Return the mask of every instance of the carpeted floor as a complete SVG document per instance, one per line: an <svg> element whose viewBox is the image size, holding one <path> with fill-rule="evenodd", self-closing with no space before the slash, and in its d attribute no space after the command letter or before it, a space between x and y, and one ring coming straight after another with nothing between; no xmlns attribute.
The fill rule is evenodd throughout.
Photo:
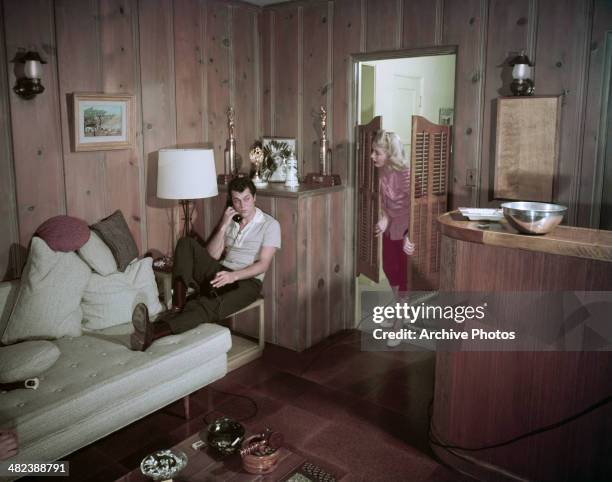
<svg viewBox="0 0 612 482"><path fill-rule="evenodd" d="M427 443L428 409L433 392L434 356L429 353L395 351L385 352L361 352L358 332L343 332L302 353L267 344L263 357L229 374L224 378L192 395L192 418L188 421L183 418L182 402L175 403L67 457L71 464L71 480L94 481L113 480L136 468L145 455L160 448L167 448L204 428L210 420L222 415L243 421L249 434L267 427L283 433L286 446L346 481L426 481L433 482L470 480L436 462ZM257 404L256 410L251 401L233 394L248 396Z"/></svg>

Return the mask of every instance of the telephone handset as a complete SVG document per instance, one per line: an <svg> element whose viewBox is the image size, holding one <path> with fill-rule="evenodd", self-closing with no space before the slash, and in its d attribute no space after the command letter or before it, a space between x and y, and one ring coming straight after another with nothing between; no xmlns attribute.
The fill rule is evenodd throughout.
<svg viewBox="0 0 612 482"><path fill-rule="evenodd" d="M239 223L242 221L243 217L239 214L235 214L232 218L233 221L237 223ZM233 204L231 198L228 197L227 203L226 206L229 207L233 207Z"/></svg>

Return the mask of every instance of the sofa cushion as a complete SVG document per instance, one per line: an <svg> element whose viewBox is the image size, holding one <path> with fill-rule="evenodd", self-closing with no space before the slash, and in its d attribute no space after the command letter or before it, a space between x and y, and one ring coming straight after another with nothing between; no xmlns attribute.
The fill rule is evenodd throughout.
<svg viewBox="0 0 612 482"><path fill-rule="evenodd" d="M28 341L8 346L0 347L0 383L9 383L23 380L34 377L39 375L52 366L56 362L60 355L60 350L53 342L42 341Z"/></svg>
<svg viewBox="0 0 612 482"><path fill-rule="evenodd" d="M84 245L88 240L90 236L90 231L86 222L78 218L64 215L60 215L48 219L38 227L35 234L44 240L52 250L66 252L75 251Z"/></svg>
<svg viewBox="0 0 612 482"><path fill-rule="evenodd" d="M159 295L152 267L152 258L144 258L129 265L124 273L117 272L108 276L101 276L95 273L91 277L84 291L81 305L83 312L83 327L90 330L101 329L131 321L133 310L137 303L145 303L152 317L164 309L159 301Z"/></svg>
<svg viewBox="0 0 612 482"><path fill-rule="evenodd" d="M99 236L96 232L92 231L88 242L78 250L78 253L85 262L90 266L92 270L101 275L106 276L111 274L117 272L118 268L117 263L110 249L104 241Z"/></svg>
<svg viewBox="0 0 612 482"><path fill-rule="evenodd" d="M97 223L91 226L91 229L97 233L110 249L117 263L118 271L124 272L126 268L138 255L138 250L136 244L125 219L121 211L117 210L111 215Z"/></svg>
<svg viewBox="0 0 612 482"><path fill-rule="evenodd" d="M228 329L215 324L204 324L179 335L173 335L155 341L145 353L128 350L131 325L127 324L73 338L63 338L57 341L61 354L55 365L41 376L38 390L17 390L0 393L0 427L10 425L17 427L20 444L20 457L44 460L47 456L56 458L67 454L56 447L59 443L72 447L81 446L109 433L223 376L226 371L226 352L231 348L231 337ZM57 435L70 430L72 435L81 439L67 441ZM96 437L92 440L89 430L96 429ZM77 435L70 429L75 426L81 427Z"/></svg>
<svg viewBox="0 0 612 482"><path fill-rule="evenodd" d="M19 280L12 280L10 281L0 283L0 337L4 332L14 305L16 301L19 290L20 282Z"/></svg>
<svg viewBox="0 0 612 482"><path fill-rule="evenodd" d="M51 250L41 238L33 237L27 262L24 269L17 299L1 339L4 345L30 339L55 339L64 336L79 336L81 332L81 321L82 315L80 304L82 294L91 274L90 268L73 252L58 252Z"/></svg>

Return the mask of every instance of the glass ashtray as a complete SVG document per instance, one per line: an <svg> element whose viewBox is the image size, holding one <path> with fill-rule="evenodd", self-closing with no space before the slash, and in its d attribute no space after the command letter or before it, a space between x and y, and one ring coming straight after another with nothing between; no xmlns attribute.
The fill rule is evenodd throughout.
<svg viewBox="0 0 612 482"><path fill-rule="evenodd" d="M186 454L180 451L164 450L160 450L149 455L144 458L140 465L141 472L146 476L156 481L162 481L171 479L179 473L187 464L188 459Z"/></svg>

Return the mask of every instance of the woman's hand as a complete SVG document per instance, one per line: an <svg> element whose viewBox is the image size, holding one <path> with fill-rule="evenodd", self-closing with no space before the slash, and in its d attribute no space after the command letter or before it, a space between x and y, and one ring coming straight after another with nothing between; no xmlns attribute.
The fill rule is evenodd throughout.
<svg viewBox="0 0 612 482"><path fill-rule="evenodd" d="M409 240L408 235L404 235L403 246L403 251L408 255L413 255L415 251L415 245Z"/></svg>
<svg viewBox="0 0 612 482"><path fill-rule="evenodd" d="M211 282L212 288L219 288L225 285L233 283L237 281L237 277L235 273L228 271L219 271Z"/></svg>
<svg viewBox="0 0 612 482"><path fill-rule="evenodd" d="M386 214L382 214L377 223L375 226L375 235L378 236L382 235L387 229L389 225L389 219L387 215Z"/></svg>

